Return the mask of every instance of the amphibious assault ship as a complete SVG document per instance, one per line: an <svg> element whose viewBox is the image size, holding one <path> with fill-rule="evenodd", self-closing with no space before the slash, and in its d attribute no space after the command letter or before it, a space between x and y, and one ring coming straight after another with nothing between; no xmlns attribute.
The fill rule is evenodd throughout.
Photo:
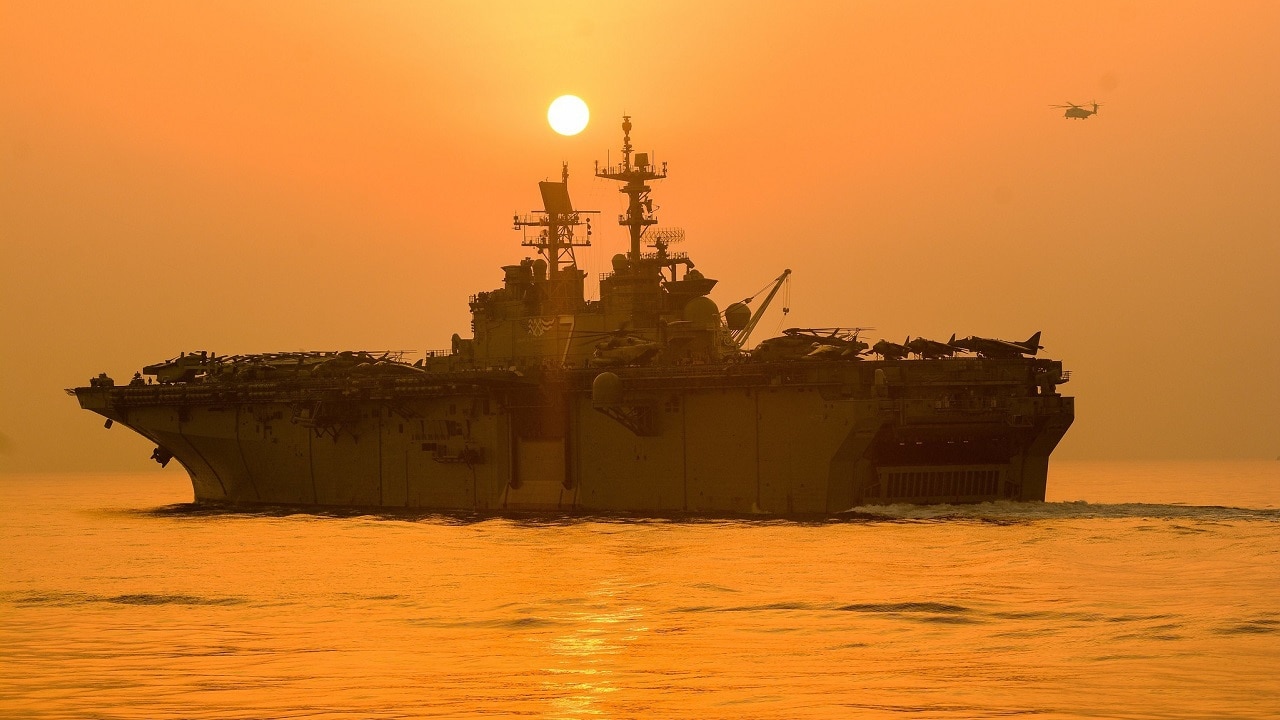
<svg viewBox="0 0 1280 720"><path fill-rule="evenodd" d="M594 168L596 177L618 182L628 206L617 222L628 230L630 246L599 279L599 299L588 299L574 249L590 244L592 211L575 210L569 197L567 165L559 182L540 182L543 210L514 217L514 226L538 255L503 268L503 286L470 297L471 337L453 336L449 350L429 352L412 364L399 354L347 351L221 356L199 351L145 367L123 386L103 374L70 392L86 408L155 442L152 458L163 465L176 458L189 473L197 503L414 509L426 511L512 513L534 512L669 515L832 515L865 504L1044 500L1049 456L1074 419L1073 400L1057 391L1070 378L1058 361L1038 358L1039 332L1023 343L981 338L864 343L857 328L792 329L747 351L749 336L790 272L783 272L754 310L746 300L721 308L708 296L718 281L704 276L687 254L672 249L684 233L656 226L650 183L667 177L666 165L632 148L630 117L624 117L621 163Z"/></svg>

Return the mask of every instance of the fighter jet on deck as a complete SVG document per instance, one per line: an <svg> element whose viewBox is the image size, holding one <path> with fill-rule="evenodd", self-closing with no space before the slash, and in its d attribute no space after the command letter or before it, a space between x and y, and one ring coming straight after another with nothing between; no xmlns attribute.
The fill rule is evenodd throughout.
<svg viewBox="0 0 1280 720"><path fill-rule="evenodd" d="M970 351L987 358L1019 358L1025 355L1035 356L1037 351L1043 347L1038 344L1042 332L1038 331L1024 342L1018 342L972 336L958 340L953 337L948 344L955 349Z"/></svg>
<svg viewBox="0 0 1280 720"><path fill-rule="evenodd" d="M874 353L879 355L886 360L900 360L906 357L911 351L907 344L909 338L901 345L882 339L873 345L871 349Z"/></svg>
<svg viewBox="0 0 1280 720"><path fill-rule="evenodd" d="M935 359L954 355L957 348L953 346L955 336L954 333L946 344L918 337L907 342L906 347L913 353L924 359Z"/></svg>

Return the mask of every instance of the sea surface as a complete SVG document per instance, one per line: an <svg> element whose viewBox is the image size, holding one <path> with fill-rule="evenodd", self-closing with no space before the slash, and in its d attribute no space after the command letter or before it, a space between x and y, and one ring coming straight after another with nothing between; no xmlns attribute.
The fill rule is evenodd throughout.
<svg viewBox="0 0 1280 720"><path fill-rule="evenodd" d="M1048 504L864 508L834 522L565 519L529 520L280 513L212 513L192 507L184 473L157 470L125 475L0 476L0 718L959 718L1280 718L1280 461L1207 463L1052 463Z"/></svg>

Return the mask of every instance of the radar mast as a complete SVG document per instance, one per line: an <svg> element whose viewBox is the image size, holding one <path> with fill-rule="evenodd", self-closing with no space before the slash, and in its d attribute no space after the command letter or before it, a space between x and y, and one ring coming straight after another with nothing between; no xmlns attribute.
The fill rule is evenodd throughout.
<svg viewBox="0 0 1280 720"><path fill-rule="evenodd" d="M632 125L630 115L623 115L622 127L624 135L623 150L623 162L619 165L606 166L602 171L597 160L595 171L597 177L625 183L620 192L627 194L629 199L627 212L619 217L619 225L628 227L630 236L630 247L628 258L635 267L641 261L641 238L646 228L659 222L653 213L653 203L649 196L651 189L646 183L653 180L666 178L666 163L662 162L661 171L652 164L648 153L640 152L634 154L630 136Z"/></svg>
<svg viewBox="0 0 1280 720"><path fill-rule="evenodd" d="M569 173L566 161L562 166L562 182L543 181L539 183L544 209L532 211L524 216L515 213L513 220L513 229L519 230L526 227L544 228L536 235L524 237L522 245L536 248L547 260L550 279L554 281L557 277L562 264L568 267L577 267L573 248L590 246L591 227L589 217L582 217L599 211L579 211L572 207L567 188ZM586 224L586 238L582 240L575 239L574 227Z"/></svg>

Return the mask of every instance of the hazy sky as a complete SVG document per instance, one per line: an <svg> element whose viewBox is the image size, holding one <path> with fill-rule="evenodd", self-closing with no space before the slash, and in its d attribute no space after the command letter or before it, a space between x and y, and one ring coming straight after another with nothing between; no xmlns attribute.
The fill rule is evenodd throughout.
<svg viewBox="0 0 1280 720"><path fill-rule="evenodd" d="M109 431L61 391L105 370L122 381L142 365L194 349L230 353L306 349L432 349L468 328L467 295L501 284L500 266L525 256L508 218L538 206L536 181L555 177L566 159L576 206L617 214L622 199L611 184L591 178L592 161L619 155L621 113L634 115L636 144L671 164L655 195L663 225L683 227L698 268L721 281L713 297L725 306L792 267L791 317L767 317L760 330L796 325L872 325L871 339L977 334L1022 339L1041 329L1046 352L1072 369L1078 416L1055 458L1275 458L1280 452L1280 2L745 2L719 3L0 3L0 470L143 469L151 446L124 430ZM557 137L544 122L547 103L562 93L580 94L593 110L592 123L579 137ZM602 221L582 262L594 278L626 244L622 229ZM1104 107L1088 121L1066 120L1048 104L1096 100Z"/></svg>

